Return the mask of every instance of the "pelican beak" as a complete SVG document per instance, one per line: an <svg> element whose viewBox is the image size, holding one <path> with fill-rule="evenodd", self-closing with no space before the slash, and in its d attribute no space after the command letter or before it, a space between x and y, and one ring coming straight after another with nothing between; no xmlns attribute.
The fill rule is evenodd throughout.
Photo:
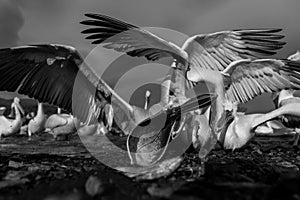
<svg viewBox="0 0 300 200"><path fill-rule="evenodd" d="M22 116L26 115L25 114L25 112L19 103L20 102L16 102L15 104L16 106L19 110Z"/></svg>
<svg viewBox="0 0 300 200"><path fill-rule="evenodd" d="M6 110L6 108L4 107L0 107L0 116L2 116Z"/></svg>

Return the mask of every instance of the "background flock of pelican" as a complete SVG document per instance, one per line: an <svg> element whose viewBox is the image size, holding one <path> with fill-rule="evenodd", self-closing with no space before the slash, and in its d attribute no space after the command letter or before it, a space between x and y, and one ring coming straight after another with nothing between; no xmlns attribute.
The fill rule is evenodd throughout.
<svg viewBox="0 0 300 200"><path fill-rule="evenodd" d="M0 107L0 136L4 137L24 132L30 135L45 131L50 132L55 136L66 135L76 132L83 134L98 133L106 133L112 129L122 131L127 137L127 149L131 164L147 167L161 164L164 155L171 141L183 135L189 135L195 148L199 151L199 157L204 160L208 152L218 143L226 149L234 149L244 147L255 135L256 128L265 123L275 119L281 120L284 126L295 129L296 135L294 145L298 145L300 131L300 99L294 96L294 90L300 89L300 56L299 52L285 59L264 58L273 55L286 44L280 40L285 36L279 35L280 29L248 29L216 32L216 33L195 35L187 39L181 48L176 45L161 38L142 28L105 15L97 14L86 14L87 19L80 23L89 28L81 32L94 44L101 44L104 48L114 50L135 57L143 57L151 61L155 61L168 57L174 58L168 74L170 78L161 82L161 101L151 107L147 106L152 94L148 90L145 97L145 107L141 108L130 104L123 99L100 77L86 64L80 54L73 47L55 44L39 44L0 49L0 90L14 92L26 95L39 101L36 115L26 114L20 105L20 100L16 97L11 105L16 115L13 119L4 116L5 107ZM272 93L276 108L267 114L246 114L240 111L238 105L249 101L264 93ZM209 93L205 92L192 97L186 95L188 91L193 90L196 85L203 82L207 85ZM46 117L43 108L43 103L53 104L59 108L57 114ZM64 110L70 114L61 114L60 109ZM27 125L23 128L24 120L28 121ZM166 119L162 127L159 123ZM125 117L120 118L120 111Z"/></svg>

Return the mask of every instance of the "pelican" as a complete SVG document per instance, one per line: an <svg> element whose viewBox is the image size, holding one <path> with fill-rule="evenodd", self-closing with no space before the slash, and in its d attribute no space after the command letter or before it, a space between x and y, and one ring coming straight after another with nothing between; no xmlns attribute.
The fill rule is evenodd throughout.
<svg viewBox="0 0 300 200"><path fill-rule="evenodd" d="M18 103L17 104L17 105L21 114L21 115L23 122L25 119L23 118L25 114L25 112L21 105L20 104L20 99L18 97L14 97L13 101ZM15 115L14 108L13 104L11 104L10 115L9 113L8 118L15 118Z"/></svg>
<svg viewBox="0 0 300 200"><path fill-rule="evenodd" d="M48 117L45 123L45 127L49 133L53 135L56 140L58 136L67 136L76 132L76 127L75 120L76 120L72 115L66 114L62 114L58 112L58 114L53 114Z"/></svg>
<svg viewBox="0 0 300 200"><path fill-rule="evenodd" d="M244 103L265 92L272 92L290 88L295 89L300 87L300 62L281 59L265 59L247 60L233 61L226 69L221 72L217 71L207 71L202 72L202 75L195 73L186 75L192 80L196 82L205 80L210 88L211 91L215 91L218 95L217 100L211 105L209 116L198 123L206 124L209 123L211 128L208 131L199 129L196 135L208 135L203 139L214 144L214 140L221 141L223 140L224 132L240 129L241 134L236 137L231 137L232 139L225 142L226 148L238 148L244 145L252 136L248 134L244 134L242 130L244 122L251 121L251 117L255 118L255 115L248 116L238 113L234 110L234 115L229 115L228 113L231 109L232 105L240 103ZM211 145L202 150L205 151L210 150L214 145ZM245 132L248 133L249 127L253 128L257 126L245 127ZM232 132L225 135L234 135ZM214 139L211 135L216 136ZM208 81L206 77L210 77Z"/></svg>
<svg viewBox="0 0 300 200"><path fill-rule="evenodd" d="M15 113L15 119L9 119L7 118L3 115L6 109L5 107L0 107L0 138L3 136L10 136L15 134L19 132L21 128L22 124L22 119L20 110L21 106L19 104L19 99L17 98L15 98L13 102L11 107L14 109Z"/></svg>
<svg viewBox="0 0 300 200"><path fill-rule="evenodd" d="M201 34L190 37L185 42L182 47L180 47L159 37L144 29L135 25L124 22L115 18L99 14L85 14L89 19L80 23L91 27L81 32L88 35L86 39L91 39L93 44L103 44L103 47L125 53L131 56L141 57L146 57L148 60L155 61L165 57L174 57L174 62L171 67L185 70L196 71L199 69L224 70L230 63L237 60L250 58L255 59L262 56L272 55L276 53L275 51L283 47L286 42L278 41L285 36L276 34L282 29L256 29L242 30L224 31L208 34ZM169 103L169 95L165 94L169 92L170 81L168 80L163 83L162 96L162 105ZM180 85L184 85L185 80L181 80ZM195 84L191 82L188 82L189 87ZM182 96L177 94L175 90L175 96ZM183 89L180 93L184 93Z"/></svg>
<svg viewBox="0 0 300 200"><path fill-rule="evenodd" d="M278 108L284 105L292 103L300 103L300 98L295 96L294 95L295 90L290 89L288 90L283 90L278 93L273 94L273 100L276 108ZM280 117L281 121L285 127L295 129L296 134L295 135L295 139L293 143L294 146L298 145L299 141L300 133L300 117L298 116L287 115L289 114L281 116ZM288 57L288 60L297 61L299 61L300 63L300 53L299 49L296 53ZM298 107L293 108L296 109L298 109Z"/></svg>
<svg viewBox="0 0 300 200"><path fill-rule="evenodd" d="M30 46L17 47L0 50L0 76L3 80L0 84L0 90L13 91L25 94L42 102L47 102L62 108L72 113L88 125L98 121L100 114L104 111L103 107L108 106L109 110L119 106L134 128L132 132L136 133L142 130L144 134L150 133L140 128L137 124L145 125L152 116L157 119L162 115L167 115L167 119L171 120L164 130L164 137L169 134L168 130L173 128L172 123L180 121L174 114L178 114L179 106L196 109L207 106L210 101L209 95L203 95L196 99L178 95L176 90L174 95L180 97L176 106L169 105L169 95L162 95L160 104L152 106L148 111L130 105L118 95L100 78L91 69L84 65L78 53L73 47L58 45L28 45ZM278 41L284 37L277 34L281 29L238 30L226 31L210 34L193 36L187 40L182 48L138 27L104 15L86 14L93 20L84 20L82 24L94 26L82 32L86 34L92 34L87 39L93 39L95 44L103 43L105 48L112 49L134 56L144 57L151 61L155 61L165 57L174 57L173 69L184 75L187 70L194 71L200 66L206 69L224 69L234 60L249 58L253 59L262 56L275 54L275 50L280 49L286 43ZM164 89L168 91L170 81L166 81ZM152 135L159 131L151 128ZM183 79L178 85L185 84ZM193 106L197 101L200 106ZM184 89L178 92L184 94Z"/></svg>
<svg viewBox="0 0 300 200"><path fill-rule="evenodd" d="M286 115L287 114L296 117L300 117L300 111L294 108L300 105L300 103L294 103L286 104L268 113L262 114L246 114L243 112L237 112L237 103L227 102L226 109L226 122L223 130L221 134L218 138L218 144L225 149L229 149L233 150L244 147L247 144L257 135L257 130L261 125L271 121L277 118L282 115ZM209 128L208 126L202 127L207 124L208 118L205 116L198 115L197 117L203 117L197 121L200 125L201 128L198 130L199 132L192 136L194 137L198 137L193 140L194 147L199 148L204 145L206 141L210 140ZM270 131L268 128L268 132Z"/></svg>
<svg viewBox="0 0 300 200"><path fill-rule="evenodd" d="M218 94L219 101L224 98L222 92L220 96L216 88L222 89L223 83L223 79L230 80L229 76L230 72L219 73L215 73L209 70L224 71L232 62L243 59L256 59L262 56L274 55L276 50L282 48L285 42L280 41L284 36L276 34L282 29L256 29L240 30L224 31L208 34L201 34L190 37L184 43L182 47L176 45L163 39L140 27L111 17L99 14L85 14L89 19L81 22L81 24L89 26L89 28L81 32L88 35L86 39L91 39L93 44L103 44L103 47L125 53L131 56L141 57L145 57L149 60L155 61L165 57L174 57L173 69L182 69L175 71L187 77L189 81L178 76L173 85L174 89L174 94L179 102L185 101L185 88L190 89L200 80L213 84L212 90ZM229 93L233 94L237 87L239 88L237 97L243 99L243 103L247 100L242 92L248 85L240 86L239 82L242 77L237 77L242 69L238 68L235 79L236 83L231 88ZM217 123L222 117L222 104L218 101L216 110L212 110L215 119L212 119L213 126L218 130L214 130L219 133L222 127L218 127ZM161 102L164 105L170 102L169 95L171 81L167 80L161 84L163 85ZM264 89L263 83L259 80L254 83L259 85L255 93L250 97L260 94ZM260 69L260 73L264 73L264 69ZM177 85L182 89L176 90Z"/></svg>
<svg viewBox="0 0 300 200"><path fill-rule="evenodd" d="M176 106L161 107L160 112L154 114L147 110L131 105L124 100L102 79L95 74L91 68L84 64L83 60L75 48L68 46L51 44L51 45L44 44L42 45L32 45L1 49L0 52L0 76L1 80L0 87L0 91L9 91L27 95L37 100L42 103L48 103L54 105L63 109L75 116L86 125L98 123L98 120L110 124L109 120L104 117L116 106L130 121L135 126L144 121L149 120L152 116L157 117L161 115L166 115L172 119L178 121L178 119L172 116L179 113L180 107ZM189 99L180 106L187 109L196 109L207 106L215 95L211 94L204 94ZM142 133L147 135L147 130ZM199 103L195 107L195 102ZM171 120L170 124L175 123Z"/></svg>
<svg viewBox="0 0 300 200"><path fill-rule="evenodd" d="M148 89L145 93L145 99L144 110L147 110L148 108L151 95L151 93Z"/></svg>
<svg viewBox="0 0 300 200"><path fill-rule="evenodd" d="M256 130L260 125L265 123L278 117L287 114L291 116L300 117L300 110L295 108L300 106L300 103L289 103L291 104L286 104L268 113L264 114L253 114L245 115L237 114L234 107L232 112L228 115L230 116L228 120L231 121L226 128L226 130L222 133L220 141L225 149L233 149L240 148L247 144L256 134Z"/></svg>
<svg viewBox="0 0 300 200"><path fill-rule="evenodd" d="M38 103L37 114L31 119L30 120L28 124L28 128L27 130L29 138L30 136L31 138L32 134L40 133L40 132L44 131L45 127L46 117L43 108L43 104L39 102Z"/></svg>

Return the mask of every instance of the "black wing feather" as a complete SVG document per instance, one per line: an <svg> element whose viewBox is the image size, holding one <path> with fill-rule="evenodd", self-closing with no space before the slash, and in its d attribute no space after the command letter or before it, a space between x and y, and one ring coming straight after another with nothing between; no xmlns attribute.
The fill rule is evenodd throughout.
<svg viewBox="0 0 300 200"><path fill-rule="evenodd" d="M101 80L96 85L92 84L79 68L78 64L72 56L73 54L77 59L81 56L76 52L72 52L63 46L51 45L32 45L30 46L0 49L0 80L0 90L3 91L17 92L38 100L39 102L48 103L59 107L73 114L78 117L85 123L90 118L89 122L93 123L99 120L100 113L106 103L110 103L111 99L111 94L105 87L101 87ZM53 63L48 63L48 59L52 59Z"/></svg>

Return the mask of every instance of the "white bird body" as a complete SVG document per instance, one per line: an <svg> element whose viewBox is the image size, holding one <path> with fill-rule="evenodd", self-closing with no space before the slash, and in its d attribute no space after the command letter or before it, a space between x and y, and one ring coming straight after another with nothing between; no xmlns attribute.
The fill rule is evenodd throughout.
<svg viewBox="0 0 300 200"><path fill-rule="evenodd" d="M276 105L277 107L285 104L291 103L295 103L300 102L300 98L299 97L295 97L294 94L295 91L293 90L283 90L279 92L278 100L278 104Z"/></svg>
<svg viewBox="0 0 300 200"><path fill-rule="evenodd" d="M85 125L79 126L77 127L77 131L80 136L89 136L101 133L104 134L108 133L106 129L105 131L105 127L100 125L101 124L93 124L91 125ZM103 128L104 130L102 130Z"/></svg>
<svg viewBox="0 0 300 200"><path fill-rule="evenodd" d="M228 119L226 112L226 110L231 110L237 106L236 103L244 103L265 92L278 91L282 88L300 88L299 82L300 78L299 75L300 63L291 61L292 62L272 59L260 59L252 61L247 59L232 62L226 69L221 72L217 71L211 71L203 69L192 70L188 72L187 76L189 80L196 82L205 81L210 92L218 94L216 100L212 103L209 123L216 141L220 140L221 136L227 128L231 132L226 139L225 146L229 148L238 148L244 145L252 136L247 133L252 133L252 125L247 124L247 120L251 121L260 115L243 115L237 114L236 109L234 112L233 110L234 120L231 125L227 125ZM286 76L286 72L290 73L291 75L298 76L295 82L289 82L289 76ZM245 131L245 135L241 133ZM298 66L295 69L294 66ZM274 74L271 76L268 74ZM291 80L295 80L292 77Z"/></svg>
<svg viewBox="0 0 300 200"><path fill-rule="evenodd" d="M295 90L291 89L287 90L283 90L273 95L273 98L275 105L276 108L280 108L282 106L289 104L300 103L300 98L295 96L294 97ZM300 116L292 116L288 114L286 115L280 116L281 120L281 121L285 127L295 129L296 134L295 138L293 146L294 145L298 145L300 134ZM298 50L296 53L288 57L288 60L300 62L300 53ZM297 110L300 110L300 107L296 107L293 109Z"/></svg>
<svg viewBox="0 0 300 200"><path fill-rule="evenodd" d="M39 102L38 103L37 113L36 116L29 121L28 125L28 129L27 131L30 138L33 135L31 134L36 134L41 132L44 131L45 127L46 117L43 108L43 104Z"/></svg>
<svg viewBox="0 0 300 200"><path fill-rule="evenodd" d="M254 137L256 133L255 129L260 125L265 123L279 116L288 114L289 115L297 117L300 117L300 110L295 109L295 107L299 107L300 103L292 103L281 106L281 107L270 112L265 114L259 114L239 115L235 116L233 120L229 125L227 130L222 137L224 137L223 144L224 149L233 149L240 148L247 144Z"/></svg>
<svg viewBox="0 0 300 200"><path fill-rule="evenodd" d="M12 107L15 111L15 119L7 119L3 114L5 110L5 106L1 108L2 111L0 117L0 137L5 136L10 136L15 134L19 132L21 128L22 124L22 119L21 114L19 110L19 105L18 107L17 102L13 102L12 105Z"/></svg>
<svg viewBox="0 0 300 200"><path fill-rule="evenodd" d="M235 116L233 121L231 122L227 128L224 139L223 143L223 147L226 149L230 149L234 150L234 149L243 147L245 145L254 137L255 133L253 130L253 122L256 118L261 116L261 114L254 114L250 115L239 115Z"/></svg>
<svg viewBox="0 0 300 200"><path fill-rule="evenodd" d="M268 122L266 123L261 125L257 127L255 131L256 135L270 135L274 134L274 130L272 126L272 124L271 126Z"/></svg>
<svg viewBox="0 0 300 200"><path fill-rule="evenodd" d="M53 114L51 115L46 119L45 126L46 129L50 130L50 133L53 134L54 138L57 138L57 136L64 135L69 135L74 133L77 131L75 122L76 120L72 115L68 114L61 114L60 112L60 108L58 108L58 114Z"/></svg>

